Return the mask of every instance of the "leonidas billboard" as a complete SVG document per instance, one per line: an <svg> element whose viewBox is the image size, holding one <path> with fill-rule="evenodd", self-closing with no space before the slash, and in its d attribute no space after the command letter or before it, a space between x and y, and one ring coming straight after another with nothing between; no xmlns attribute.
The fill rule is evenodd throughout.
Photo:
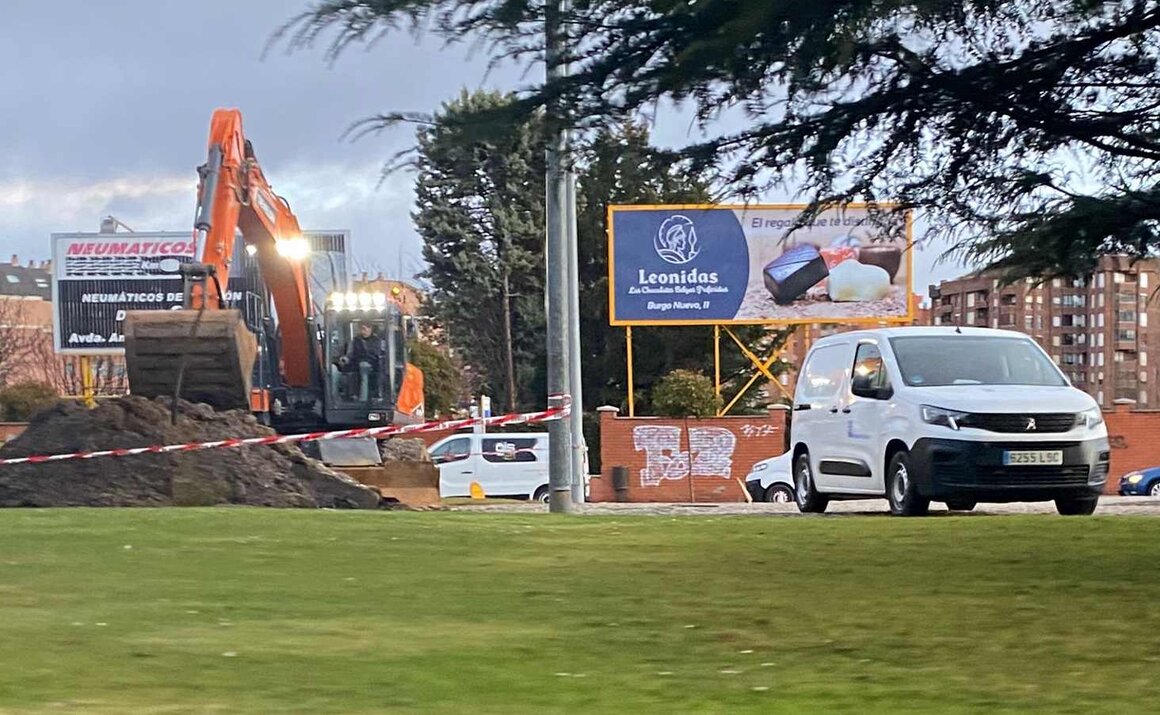
<svg viewBox="0 0 1160 715"><path fill-rule="evenodd" d="M902 322L909 320L912 273L910 218L885 214L890 205L879 204L875 215L862 204L825 210L807 226L790 231L803 206L612 206L609 213L610 321L613 325Z"/></svg>

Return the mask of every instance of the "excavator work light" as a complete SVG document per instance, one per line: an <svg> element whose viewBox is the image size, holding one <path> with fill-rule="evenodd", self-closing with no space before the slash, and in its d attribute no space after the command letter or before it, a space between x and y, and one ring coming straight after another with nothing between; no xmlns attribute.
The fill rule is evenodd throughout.
<svg viewBox="0 0 1160 715"><path fill-rule="evenodd" d="M282 256L290 260L301 260L307 257L311 251L310 243L307 239L300 237L295 237L276 241L276 251Z"/></svg>

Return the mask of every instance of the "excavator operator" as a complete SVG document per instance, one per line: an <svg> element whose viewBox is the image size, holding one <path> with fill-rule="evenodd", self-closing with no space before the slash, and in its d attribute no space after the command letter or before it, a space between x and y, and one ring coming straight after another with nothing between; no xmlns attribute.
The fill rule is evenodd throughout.
<svg viewBox="0 0 1160 715"><path fill-rule="evenodd" d="M358 332L348 344L344 355L340 357L331 368L334 384L339 385L344 373L358 372L360 381L359 394L359 402L365 402L369 400L371 376L377 376L380 370L383 353L381 344L383 339L375 333L374 326L369 322L363 321L358 324Z"/></svg>

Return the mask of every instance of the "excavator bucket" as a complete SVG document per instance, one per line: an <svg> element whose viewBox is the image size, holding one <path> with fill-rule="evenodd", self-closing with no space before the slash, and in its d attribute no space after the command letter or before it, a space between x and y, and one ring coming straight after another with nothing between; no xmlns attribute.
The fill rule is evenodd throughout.
<svg viewBox="0 0 1160 715"><path fill-rule="evenodd" d="M254 361L257 353L257 340L245 325L240 310L175 310L171 311L129 311L125 319L125 353L130 393L150 398L174 395L180 381L180 397L189 401L206 403L218 409L248 409Z"/></svg>
<svg viewBox="0 0 1160 715"><path fill-rule="evenodd" d="M365 485L376 489L386 502L400 504L413 508L429 508L441 506L439 469L430 461L402 460L382 460L377 441L373 438L357 439L320 441L303 445L304 451L334 469Z"/></svg>

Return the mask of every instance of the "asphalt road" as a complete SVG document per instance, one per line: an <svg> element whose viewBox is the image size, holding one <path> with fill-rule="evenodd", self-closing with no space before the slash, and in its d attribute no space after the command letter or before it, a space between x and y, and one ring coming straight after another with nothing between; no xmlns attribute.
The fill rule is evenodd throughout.
<svg viewBox="0 0 1160 715"><path fill-rule="evenodd" d="M697 515L719 516L726 515L760 515L816 518L815 515L801 515L794 504L738 503L702 504L658 504L636 503L632 504L600 503L580 505L576 511L585 514L614 514ZM1115 515L1160 516L1160 498L1106 496L1101 499L1096 515ZM969 514L978 516L1009 514L1056 514L1053 502L1036 503L981 504ZM885 499L836 502L831 503L825 515L890 515ZM454 511L467 511L517 513L547 512L547 507L541 504L510 502L485 503L451 506ZM949 514L940 502L931 505L931 515L936 516ZM953 512L963 516L966 512Z"/></svg>

